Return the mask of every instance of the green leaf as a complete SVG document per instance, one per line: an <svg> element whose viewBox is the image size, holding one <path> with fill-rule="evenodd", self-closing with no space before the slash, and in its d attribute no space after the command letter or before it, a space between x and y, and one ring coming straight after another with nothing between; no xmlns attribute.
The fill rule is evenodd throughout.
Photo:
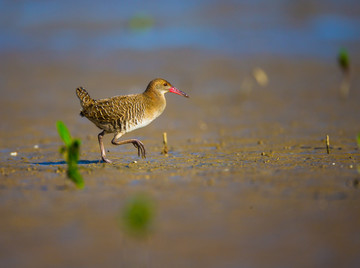
<svg viewBox="0 0 360 268"><path fill-rule="evenodd" d="M129 22L129 26L131 30L138 31L144 31L149 29L153 27L154 23L154 19L150 16L145 14L141 14L139 13L131 18Z"/></svg>
<svg viewBox="0 0 360 268"><path fill-rule="evenodd" d="M343 71L348 71L350 67L350 61L348 53L346 49L345 48L341 48L338 55L338 62L340 66Z"/></svg>
<svg viewBox="0 0 360 268"><path fill-rule="evenodd" d="M57 121L56 124L58 132L65 145L60 147L60 153L62 153L67 163L67 175L70 180L75 184L77 188L81 189L84 188L84 181L79 171L78 166L80 151L81 139L72 139L69 131L65 124L61 121Z"/></svg>
<svg viewBox="0 0 360 268"><path fill-rule="evenodd" d="M69 166L67 172L68 178L80 189L84 188L85 184L83 179L79 171L77 166Z"/></svg>
<svg viewBox="0 0 360 268"><path fill-rule="evenodd" d="M68 157L67 161L69 165L76 166L79 160L80 150L81 141L78 139L74 139L68 147Z"/></svg>
<svg viewBox="0 0 360 268"><path fill-rule="evenodd" d="M57 121L56 124L59 135L67 147L69 147L71 144L72 139L69 131L65 124L61 121Z"/></svg>
<svg viewBox="0 0 360 268"><path fill-rule="evenodd" d="M69 179L73 181L78 188L82 189L84 186L84 181L78 169L78 164L80 152L80 148L81 142L79 139L74 139L68 148L67 160L68 166L68 172L67 172Z"/></svg>
<svg viewBox="0 0 360 268"><path fill-rule="evenodd" d="M122 216L122 223L125 228L130 234L138 236L143 236L147 234L150 230L154 214L154 210L153 205L150 199L145 196L141 195L137 195L127 202L123 211Z"/></svg>
<svg viewBox="0 0 360 268"><path fill-rule="evenodd" d="M357 136L357 143L360 150L360 132Z"/></svg>

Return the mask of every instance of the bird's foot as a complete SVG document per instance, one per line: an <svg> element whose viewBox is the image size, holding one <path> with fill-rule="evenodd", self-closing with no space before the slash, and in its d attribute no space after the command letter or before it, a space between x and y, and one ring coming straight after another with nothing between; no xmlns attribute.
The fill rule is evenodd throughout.
<svg viewBox="0 0 360 268"><path fill-rule="evenodd" d="M146 152L144 144L140 141L139 140L135 140L131 143L135 146L134 147L138 149L138 156L142 158L146 158Z"/></svg>
<svg viewBox="0 0 360 268"><path fill-rule="evenodd" d="M102 156L102 161L106 163L112 163L112 161L108 159L104 156Z"/></svg>

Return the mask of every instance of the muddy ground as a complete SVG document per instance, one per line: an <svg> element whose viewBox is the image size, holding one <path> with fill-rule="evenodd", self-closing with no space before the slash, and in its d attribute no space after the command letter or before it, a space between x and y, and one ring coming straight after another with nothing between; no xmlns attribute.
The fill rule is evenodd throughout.
<svg viewBox="0 0 360 268"><path fill-rule="evenodd" d="M0 148L0 267L358 267L360 242L359 185L360 155L355 136L360 132L360 86L358 61L354 57L349 98L345 100L338 96L342 76L335 60L264 57L252 58L231 58L193 50L179 49L154 52L138 52L124 51L107 56L89 57L84 52L62 57L46 52L1 55ZM160 75L191 96L190 100L171 93L167 95L167 107L163 115L147 127L128 134L123 138L137 137L143 141L147 149L147 159L137 158L136 149L131 145L116 147L110 144L111 136L105 136L105 145L113 164L101 164L97 140L98 129L87 120L79 116L80 105L75 95L76 86L84 86L94 98L141 92L150 80ZM117 219L127 200L138 193L146 194L154 202L155 214L152 231L148 237L142 239L131 237L121 229ZM61 144L55 126L56 120L64 120L74 137L82 138L80 169L87 186L79 191L66 178L65 165L59 151ZM261 68L268 75L268 85L260 85L253 76L253 68ZM162 132L167 132L170 151L167 157L162 154ZM330 136L331 154L326 153L325 135Z"/></svg>

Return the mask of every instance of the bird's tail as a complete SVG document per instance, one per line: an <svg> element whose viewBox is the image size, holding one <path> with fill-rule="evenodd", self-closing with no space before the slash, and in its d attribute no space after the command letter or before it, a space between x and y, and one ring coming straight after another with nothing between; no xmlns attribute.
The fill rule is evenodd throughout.
<svg viewBox="0 0 360 268"><path fill-rule="evenodd" d="M80 87L76 89L76 93L79 99L80 99L80 103L83 108L93 103L94 101L90 96L86 90L82 87Z"/></svg>

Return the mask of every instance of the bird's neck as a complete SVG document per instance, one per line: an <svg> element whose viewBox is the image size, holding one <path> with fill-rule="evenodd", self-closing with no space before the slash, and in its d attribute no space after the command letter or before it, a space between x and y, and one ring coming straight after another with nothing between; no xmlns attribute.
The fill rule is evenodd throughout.
<svg viewBox="0 0 360 268"><path fill-rule="evenodd" d="M143 94L146 104L147 109L151 115L152 114L155 117L159 116L162 113L166 106L166 100L164 94L156 91L150 90L146 90Z"/></svg>

